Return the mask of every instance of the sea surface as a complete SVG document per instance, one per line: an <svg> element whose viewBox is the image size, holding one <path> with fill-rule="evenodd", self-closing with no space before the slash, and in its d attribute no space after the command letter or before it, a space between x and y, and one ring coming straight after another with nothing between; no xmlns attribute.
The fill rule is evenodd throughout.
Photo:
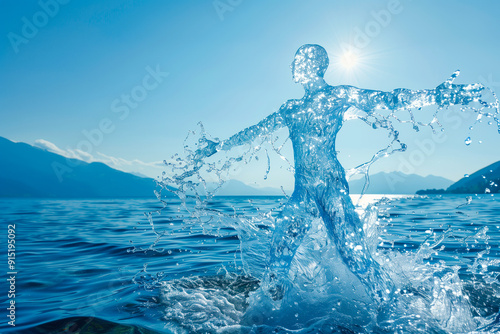
<svg viewBox="0 0 500 334"><path fill-rule="evenodd" d="M294 321L284 321L282 325L255 318L245 318L248 299L259 286L258 275L248 269L249 263L253 266L264 265L264 248L253 248L254 259L242 257L247 250L240 240L249 240L242 231L227 224L218 229L215 223L197 224L185 217L179 200L168 199L165 208L158 200L80 200L2 199L0 203L2 238L2 270L0 333L149 333L272 332L326 332L325 323L331 323L330 332L356 333L365 331L366 323L353 316L348 319L337 317L339 310L333 310L328 322L328 311L319 322L309 315L296 314ZM455 271L461 279L461 290L470 304L470 313L477 326L476 332L497 332L500 302L500 204L499 195L455 195L423 197L417 196L365 196L361 199L359 212L363 214L367 207L376 214L376 223L380 230L376 243L378 251L392 252L394 261L402 261L411 254L427 252L421 259L430 272L421 274L442 279L447 273ZM235 217L235 222L276 215L284 197L215 197L207 208L225 217ZM15 265L9 269L7 260L9 225L15 240ZM15 272L15 298L7 297L12 285L6 283L7 272ZM15 327L8 324L10 301L15 300ZM269 225L253 224L253 228L269 229ZM437 274L436 265L448 269ZM350 306L339 302L339 308Z"/></svg>

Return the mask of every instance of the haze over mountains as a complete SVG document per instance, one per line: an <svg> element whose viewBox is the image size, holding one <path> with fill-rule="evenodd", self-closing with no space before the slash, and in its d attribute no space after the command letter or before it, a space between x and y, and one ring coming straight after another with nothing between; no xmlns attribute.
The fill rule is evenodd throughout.
<svg viewBox="0 0 500 334"><path fill-rule="evenodd" d="M69 158L23 143L15 143L0 136L0 197L81 198L155 198L154 192L156 185L153 179L123 172L112 168L102 163L95 162L91 163ZM500 162L497 162L455 183L445 178L430 175L425 177L413 174L405 174L396 172L375 174L370 176L370 185L366 192L368 194L413 194L422 189L443 189L447 188L446 192L455 193L484 193L487 186L491 192L499 192L499 187L493 184L500 184ZM284 196L282 189L252 187L240 181L229 179L215 195L222 196ZM364 178L350 181L350 190L352 194L360 193L364 185ZM290 195L292 190L287 189L285 194ZM208 187L213 188L214 184Z"/></svg>

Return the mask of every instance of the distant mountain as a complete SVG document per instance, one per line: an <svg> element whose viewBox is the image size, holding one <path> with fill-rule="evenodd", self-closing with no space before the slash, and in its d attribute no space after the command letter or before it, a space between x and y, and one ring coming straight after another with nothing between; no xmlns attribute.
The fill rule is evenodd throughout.
<svg viewBox="0 0 500 334"><path fill-rule="evenodd" d="M419 190L416 194L434 194L438 193L465 194L500 193L500 161L499 161L477 171L471 175L463 178L453 184L446 189L433 189Z"/></svg>
<svg viewBox="0 0 500 334"><path fill-rule="evenodd" d="M370 184L366 194L414 194L417 190L422 189L423 185L431 187L447 187L454 182L445 178L430 175L425 177L413 174L405 174L397 172L386 173L382 172L370 176ZM216 196L239 196L243 195L252 196L283 196L283 190L275 188L258 188L252 187L242 182L234 180L229 180L216 192ZM349 182L350 193L355 194L360 194L364 184L364 178ZM215 185L209 185L208 188L213 189ZM289 196L292 192L287 190L286 192Z"/></svg>
<svg viewBox="0 0 500 334"><path fill-rule="evenodd" d="M88 163L74 159L70 159L24 143L15 143L0 136L0 197L27 197L60 198L100 198L104 197L123 198L134 198L145 197L154 198L155 183L153 179L140 177L116 170L102 163Z"/></svg>
<svg viewBox="0 0 500 334"><path fill-rule="evenodd" d="M45 150L23 143L15 143L0 136L0 197L81 198L140 198L147 197L154 198L155 183L153 179L116 170L102 163L89 163L79 160L67 158ZM216 192L216 196L283 196L281 189L251 187L240 181L234 180L229 180ZM175 196L166 190L161 193L167 196ZM216 185L210 184L208 189L214 189Z"/></svg>
<svg viewBox="0 0 500 334"><path fill-rule="evenodd" d="M418 190L426 187L430 188L435 187L445 188L451 185L453 181L442 177L430 175L425 177L414 174L406 174L399 172L392 172L388 173L382 172L370 176L370 184L365 194L415 194ZM365 182L364 178L360 179L349 181L350 193L355 194L360 194Z"/></svg>
<svg viewBox="0 0 500 334"><path fill-rule="evenodd" d="M87 163L79 160L67 158L45 150L23 143L15 143L0 136L0 197L24 197L61 198L136 198L145 197L154 198L155 183L153 179L138 176L116 170L102 163ZM414 194L418 189L433 188L446 188L453 182L441 177L432 176L422 177L415 174L391 173L380 173L370 176L370 186L366 194ZM222 188L217 191L216 196L283 196L281 189L252 187L240 181L230 180L225 183ZM486 175L498 185L500 181L500 161L475 173L469 178L460 180L452 186L450 191L462 191L463 187L470 188L472 184L487 186L481 175ZM350 181L350 192L354 194L360 193L364 184L364 179ZM169 192L164 190L163 195L175 196ZM492 192L498 192L498 187L492 188ZM213 189L213 185L208 186Z"/></svg>
<svg viewBox="0 0 500 334"><path fill-rule="evenodd" d="M217 196L284 196L284 195L281 189L271 188L272 187L259 188L253 187L246 184L240 181L236 180L227 180L222 186L215 194ZM207 187L209 191L213 191L217 185L213 184L209 184ZM199 192L203 194L203 191Z"/></svg>

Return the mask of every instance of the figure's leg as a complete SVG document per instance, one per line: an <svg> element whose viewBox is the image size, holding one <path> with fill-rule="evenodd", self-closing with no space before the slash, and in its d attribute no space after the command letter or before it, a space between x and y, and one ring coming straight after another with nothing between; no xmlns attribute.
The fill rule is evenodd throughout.
<svg viewBox="0 0 500 334"><path fill-rule="evenodd" d="M288 275L291 263L297 250L304 238L311 225L311 220L315 218L314 212L306 209L312 205L315 211L317 205L313 202L296 201L292 198L286 205L276 220L275 229L273 233L270 253L267 262L267 270L263 283L268 285L268 290L274 300L279 300L283 298L289 284L288 279Z"/></svg>
<svg viewBox="0 0 500 334"><path fill-rule="evenodd" d="M324 186L317 189L318 191L316 199L317 206L330 236L334 241L340 255L346 265L360 280L367 288L367 292L374 298L380 302L389 298L393 291L393 283L388 275L372 257L366 245L362 224L351 200L349 196L335 188Z"/></svg>

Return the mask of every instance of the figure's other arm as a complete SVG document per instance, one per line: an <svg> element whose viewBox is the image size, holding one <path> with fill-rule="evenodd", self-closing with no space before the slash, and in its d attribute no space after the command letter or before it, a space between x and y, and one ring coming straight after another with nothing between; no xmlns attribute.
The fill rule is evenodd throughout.
<svg viewBox="0 0 500 334"><path fill-rule="evenodd" d="M472 101L478 101L485 86L478 84L457 85L446 82L433 89L417 90L413 90L401 88L388 92L361 89L354 87L347 87L347 102L360 109L369 113L376 109L389 109L394 110L406 108L419 108L435 104L441 106L459 104L466 104Z"/></svg>
<svg viewBox="0 0 500 334"><path fill-rule="evenodd" d="M206 146L202 149L197 150L197 155L204 157L208 157L221 150L228 151L234 147L249 143L261 135L270 133L283 126L284 126L284 112L289 109L291 105L290 101L281 106L281 108L276 112L270 115L257 124L249 127L232 136L228 139L218 143L209 140L205 140Z"/></svg>
<svg viewBox="0 0 500 334"><path fill-rule="evenodd" d="M355 107L365 112L370 113L377 109L387 109L394 110L406 107L421 107L429 105L436 101L432 99L433 94L429 94L435 90L421 90L415 91L408 89L396 89L390 92L379 91L375 90L361 89L356 87L348 86L346 88L346 92L345 96L347 104Z"/></svg>

